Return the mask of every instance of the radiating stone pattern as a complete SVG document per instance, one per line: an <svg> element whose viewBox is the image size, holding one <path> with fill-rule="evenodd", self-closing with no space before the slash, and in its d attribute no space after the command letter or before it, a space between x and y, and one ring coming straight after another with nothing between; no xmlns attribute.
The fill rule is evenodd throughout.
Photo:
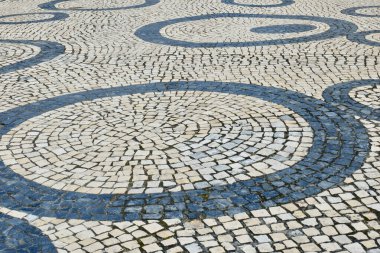
<svg viewBox="0 0 380 253"><path fill-rule="evenodd" d="M53 15L27 14L48 12L45 0L2 0L0 4L0 81L1 87L0 113L25 105L61 95L95 89L160 82L199 81L233 82L283 88L320 99L325 89L341 83L365 79L380 79L380 12L378 0L349 1L345 0L297 1L291 4L278 0L236 0L234 5L219 0L201 1L176 0L146 1L54 1L49 5L70 16L47 22L33 22L42 19L50 19ZM46 112L19 125L16 118L0 123L1 127L15 125L0 141L0 159L15 172L32 181L54 189L91 194L154 194L211 188L251 179L283 170L301 161L310 150L314 135L308 123L299 115L282 105L264 101L254 97L207 91L172 91L128 95L85 101ZM59 252L320 252L380 252L380 159L379 84L354 87L348 94L353 101L365 106L363 110L347 110L347 114L353 113L367 129L371 147L364 164L342 183L318 194L298 201L247 212L238 212L213 218L144 220L117 222L89 217L85 220L38 216L1 207L4 231L0 231L0 245L11 252L30 242L29 252L50 252L47 236ZM166 27L160 32L164 37L191 42L214 42L214 47L199 47L173 46L145 41L135 36L136 29L153 23L179 18L220 13L264 14L271 15L303 15L337 19L350 22L358 27L357 32L372 32L364 38L348 39L344 36L328 39L317 37L314 41L272 45L224 47L225 43L277 39L286 39L322 33L329 28L326 24L306 20L225 18L188 22ZM31 40L56 42L65 46L65 51L54 54L45 48L43 60L34 61L41 50L37 45L20 42ZM371 117L361 117L360 112L370 111ZM47 200L35 195L42 205ZM293 32L285 32L281 25L285 25ZM7 195L0 185L0 194ZM359 7L353 12L343 10ZM16 233L20 227L25 233ZM254 4L264 7L249 7ZM36 236L42 240L32 240Z"/></svg>
<svg viewBox="0 0 380 253"><path fill-rule="evenodd" d="M190 92L153 93L96 100L92 102L85 102L46 113L27 122L2 138L0 151L5 163L17 172L29 179L50 187L72 191L95 193L147 193L205 188L211 185L221 185L272 173L294 164L306 155L312 141L312 130L302 118L284 107L249 97L205 92Z"/></svg>

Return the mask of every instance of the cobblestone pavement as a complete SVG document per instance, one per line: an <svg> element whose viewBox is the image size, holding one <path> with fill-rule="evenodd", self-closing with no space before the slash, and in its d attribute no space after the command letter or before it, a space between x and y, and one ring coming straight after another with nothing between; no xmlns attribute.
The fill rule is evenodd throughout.
<svg viewBox="0 0 380 253"><path fill-rule="evenodd" d="M238 252L380 252L380 4L378 0L113 0L0 0L0 252Z"/></svg>

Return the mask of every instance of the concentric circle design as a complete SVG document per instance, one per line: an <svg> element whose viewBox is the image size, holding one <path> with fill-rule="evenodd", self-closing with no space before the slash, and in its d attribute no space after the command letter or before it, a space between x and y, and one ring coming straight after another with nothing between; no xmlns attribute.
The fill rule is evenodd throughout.
<svg viewBox="0 0 380 253"><path fill-rule="evenodd" d="M14 161L5 164L18 173L28 179L49 187L72 191L94 193L146 193L202 189L217 185L223 185L253 178L285 169L301 160L306 154L312 143L312 130L302 118L284 107L247 96L208 92L178 91L180 92L165 92L158 96L154 93L138 94L127 96L98 99L92 103L83 102L48 112L25 122L11 131L1 139L0 153L8 157L13 157Z"/></svg>
<svg viewBox="0 0 380 253"><path fill-rule="evenodd" d="M341 11L344 14L353 16L364 17L380 17L380 6L359 6L361 7L356 7L345 9Z"/></svg>
<svg viewBox="0 0 380 253"><path fill-rule="evenodd" d="M43 13L33 13L17 14L2 16L0 16L0 25L4 24L9 25L29 24L34 23L48 22L66 19L69 15L65 13L55 12L45 12Z"/></svg>
<svg viewBox="0 0 380 253"><path fill-rule="evenodd" d="M4 65L0 67L0 74L3 74L19 70L33 66L52 59L65 52L65 48L63 45L56 42L47 41L29 40L0 40L0 48L2 43L6 44L25 45L30 45L34 47L38 47L40 49L38 53L32 56L25 59L22 59L14 63Z"/></svg>
<svg viewBox="0 0 380 253"><path fill-rule="evenodd" d="M27 221L15 218L4 214L0 214L0 252L57 252L54 246L47 236L46 236L38 229L30 225Z"/></svg>
<svg viewBox="0 0 380 253"><path fill-rule="evenodd" d="M348 82L335 85L330 87L324 91L323 96L325 100L336 105L344 106L346 111L351 114L353 114L366 119L380 120L380 108L376 106L378 103L379 94L377 92L380 85L380 80L374 79L369 79L367 80L361 80ZM363 90L365 91L363 95L370 99L363 100L360 96L353 95L361 93L363 94ZM370 94L367 97L366 94Z"/></svg>
<svg viewBox="0 0 380 253"><path fill-rule="evenodd" d="M98 4L97 1L85 1L79 2L81 1L63 0L54 0L39 5L40 8L48 10L59 10L82 11L106 11L123 10L143 8L157 4L161 1L159 0L134 0L130 1L122 0L104 1L100 1ZM91 8L85 7L82 5L87 5L92 3L93 7Z"/></svg>
<svg viewBox="0 0 380 253"><path fill-rule="evenodd" d="M186 190L178 192L170 192L120 195L116 194L90 194L57 190L28 180L16 173L6 165L14 157L2 156L3 162L0 167L1 173L0 182L3 186L0 190L0 200L2 205L13 210L25 211L36 215L50 217L101 220L130 220L143 219L215 217L234 211L246 211L290 202L314 195L339 183L361 166L368 152L369 142L365 128L352 116L322 101L294 92L271 87L231 83L198 82L180 83L160 83L95 90L61 96L34 103L1 113L0 120L4 125L0 132L3 137L26 121L61 108L79 103L92 102L96 99L149 94L154 93L158 96L166 92L206 92L248 96L287 107L307 121L314 133L312 145L308 153L302 160L291 166L272 173L256 177L248 180L202 189Z"/></svg>
<svg viewBox="0 0 380 253"><path fill-rule="evenodd" d="M375 46L376 47L380 46L380 30L370 30L372 31L368 31L353 33L348 35L347 37L350 41L371 46Z"/></svg>
<svg viewBox="0 0 380 253"><path fill-rule="evenodd" d="M258 4L259 1L255 0L244 1L240 0L222 0L223 3L233 5L248 7L263 7L267 8L276 7L282 7L293 4L295 2L292 0L280 0L279 3L269 4Z"/></svg>
<svg viewBox="0 0 380 253"><path fill-rule="evenodd" d="M257 46L280 45L295 43L301 43L329 39L341 36L345 36L356 31L358 26L347 21L337 19L307 16L269 15L257 14L221 13L181 18L164 21L147 25L140 28L135 32L136 36L148 42L172 46L193 47L236 47ZM284 32L289 25L302 25L308 25L308 30L304 31L298 26L297 27L301 32L296 32L288 33ZM273 34L273 26L267 26L269 20L281 22L281 26L277 24ZM244 22L248 23L259 22L263 28L248 27ZM211 40L208 37L209 34L223 36L219 41L214 41L214 35ZM318 26L318 33L312 33L310 30L311 26ZM246 33L250 30L256 31L260 28L259 33ZM177 27L175 31L168 35L173 27ZM267 30L268 36L266 37L261 34ZM191 31L180 36L182 31ZM194 29L194 25L200 29ZM242 34L245 39L241 40ZM237 32L243 29L242 33ZM227 25L222 25L225 21ZM215 27L219 30L214 31Z"/></svg>

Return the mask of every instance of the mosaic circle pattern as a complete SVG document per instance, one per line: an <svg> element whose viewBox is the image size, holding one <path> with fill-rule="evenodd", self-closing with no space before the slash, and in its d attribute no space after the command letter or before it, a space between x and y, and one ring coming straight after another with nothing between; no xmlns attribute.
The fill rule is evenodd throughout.
<svg viewBox="0 0 380 253"><path fill-rule="evenodd" d="M122 10L135 9L142 8L158 4L160 0L134 0L130 1L120 0L105 1L101 0L88 2L90 1L72 0L54 0L49 2L45 3L39 5L40 8L48 10L54 10L87 11L111 11Z"/></svg>
<svg viewBox="0 0 380 253"><path fill-rule="evenodd" d="M0 213L0 252L57 252L54 246L46 235L45 235L38 229L30 225L27 221L19 219Z"/></svg>
<svg viewBox="0 0 380 253"><path fill-rule="evenodd" d="M362 118L376 120L380 120L380 108L377 107L378 102L379 94L376 93L380 84L380 80L374 79L369 79L367 80L361 80L348 82L335 85L330 87L324 91L323 96L325 100L336 105L344 106L348 113L356 115ZM363 100L363 94L366 97Z"/></svg>
<svg viewBox="0 0 380 253"><path fill-rule="evenodd" d="M282 106L251 97L209 92L165 92L159 96L154 93L149 93L95 100L93 103L84 102L46 113L25 122L1 138L0 154L14 158L11 164L4 162L13 170L28 179L49 187L71 191L94 193L144 193L189 190L237 182L272 173L292 166L306 155L312 143L312 130L300 116Z"/></svg>
<svg viewBox="0 0 380 253"><path fill-rule="evenodd" d="M348 15L362 17L380 17L380 6L362 6L358 7L355 7L342 10L342 13Z"/></svg>
<svg viewBox="0 0 380 253"><path fill-rule="evenodd" d="M17 14L2 16L0 16L0 25L9 25L14 24L12 25L25 24L30 24L35 23L48 22L66 19L68 15L64 13L54 12L44 12L42 13L33 13Z"/></svg>
<svg viewBox="0 0 380 253"><path fill-rule="evenodd" d="M221 13L219 14L213 14L174 19L155 23L144 26L138 29L135 33L137 37L148 42L172 46L193 47L238 47L279 45L309 42L334 38L341 36L345 36L356 31L358 26L347 21L337 19L307 16L271 15L257 14ZM293 32L286 32L291 24ZM219 41L215 41L215 36L221 37ZM267 24L274 21L277 22L272 25ZM309 30L314 27L318 27L318 29ZM268 36L262 34L267 32ZM259 28L259 33L255 32ZM305 25L307 28L305 32Z"/></svg>
<svg viewBox="0 0 380 253"><path fill-rule="evenodd" d="M28 54L27 58L22 57L16 62L6 63L6 65L0 67L0 74L3 74L23 69L28 68L33 66L50 60L64 53L65 49L63 45L56 42L47 41L29 40L0 40L0 46L3 42L4 45L12 45L19 46L28 45L33 46L30 48L35 48L35 47L39 48L39 52L33 52L32 54Z"/></svg>
<svg viewBox="0 0 380 253"><path fill-rule="evenodd" d="M1 173L0 182L5 186L0 189L0 200L4 206L13 210L25 211L42 216L65 218L107 220L126 220L176 218L218 217L233 211L240 212L267 207L302 199L308 196L314 195L339 183L361 166L367 154L369 146L366 130L355 118L324 102L298 93L270 87L230 83L193 82L189 83L162 83L95 90L56 97L10 110L0 114L0 121L6 125L0 130L0 134L4 136L17 126L40 115L71 105L96 99L119 97L125 95L161 94L167 92L209 92L251 97L284 106L302 117L310 126L314 133L312 144L307 155L295 164L277 171L250 179L224 185L217 185L203 190L202 186L193 190L185 190L178 192L156 192L137 194L90 194L58 190L27 180L5 165L15 158L8 156L2 157L5 164L0 165Z"/></svg>

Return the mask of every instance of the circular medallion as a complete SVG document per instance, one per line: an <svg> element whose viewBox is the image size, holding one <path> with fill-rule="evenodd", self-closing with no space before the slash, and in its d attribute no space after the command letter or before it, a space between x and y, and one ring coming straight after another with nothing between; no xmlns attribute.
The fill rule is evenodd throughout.
<svg viewBox="0 0 380 253"><path fill-rule="evenodd" d="M193 47L236 47L257 46L280 45L296 43L302 43L334 38L355 32L357 28L353 23L346 21L336 19L308 16L299 16L277 15L255 14L223 13L218 14L213 14L174 19L146 25L138 29L134 34L139 38L148 42L172 46Z"/></svg>
<svg viewBox="0 0 380 253"><path fill-rule="evenodd" d="M111 220L131 220L144 219L214 217L224 215L232 210L243 212L295 201L317 194L339 183L361 166L368 152L368 137L365 129L355 118L324 102L295 92L271 87L231 83L196 82L180 83L160 83L95 90L60 96L31 104L0 113L0 121L5 125L0 131L2 141L13 143L12 155L1 152L3 163L0 167L2 184L0 200L5 207L42 216L70 219ZM171 191L167 188L157 189L166 180L160 179L157 187L150 178L138 178L143 184L142 190L152 185L150 193L102 194L86 193L73 189L60 190L42 185L44 180L34 182L20 175L21 170L32 172L38 179L38 168L43 168L45 178L55 173L57 180L71 168L59 163L59 156L70 150L49 149L49 140L53 146L58 144L68 148L76 147L84 151L77 157L78 151L72 151L72 163L84 159L92 158L91 150L83 150L89 147L89 141L95 149L94 154L103 154L98 148L105 147L107 154L96 158L99 164L111 157L115 159L107 161L100 168L114 175L113 166L125 167L127 163L144 161L144 165L157 165L154 170L136 169L136 175L162 175L158 165L164 165L163 170L176 164L176 168L170 168L173 176L188 172L188 179L193 176L197 177L194 161L199 161L198 171L204 167L216 171L208 174L202 171L203 180L193 180L194 189L182 187L181 191ZM35 168L22 168L15 159L33 149L33 145L17 146L16 142L18 130L21 144L27 140L39 145L38 152L25 158L35 163ZM205 176L219 174L217 180L231 177L233 169L247 170L249 178L237 178L236 182L228 181L218 184L212 184L213 180L205 180ZM248 102L239 106L231 104L229 109L220 110L217 103L229 101L222 96L236 96L230 103ZM161 155L180 154L168 163L163 163L154 157L149 148ZM51 120L46 127L27 129L23 122L42 122L43 118ZM101 177L91 164L82 163L74 169L81 169L79 173L93 172ZM214 149L223 151L222 155L208 161L204 154L213 155ZM172 152L164 146L172 144L178 148L178 152ZM85 111L85 103L94 113L93 118ZM157 107L163 106L163 114L159 116ZM211 113L197 111L198 105ZM179 108L176 112L174 103L183 103ZM281 141L269 141L272 135ZM133 156L121 162L120 157ZM113 149L111 155L109 149L119 146L120 150ZM208 98L216 104L207 105ZM64 130L65 126L69 128L69 136ZM58 129L56 119L63 127ZM236 151L243 159L233 155ZM168 142L162 143L163 138L168 138ZM145 149L141 150L136 148L143 145ZM137 109L140 104L146 107ZM48 156L55 152L56 157ZM90 122L99 122L100 126ZM314 135L308 129L310 125ZM236 164L229 168L227 164ZM277 162L271 164L271 159ZM235 168L238 163L241 167Z"/></svg>
<svg viewBox="0 0 380 253"><path fill-rule="evenodd" d="M249 96L197 91L180 91L176 92L164 92L160 95L149 93L99 99L63 107L31 119L13 129L1 139L0 153L7 157L13 158L11 163L5 161L6 166L28 179L52 188L88 193L129 193L176 192L193 189L204 189L217 185L224 185L272 173L289 167L303 159L311 145L313 136L311 128L301 117L285 107Z"/></svg>

